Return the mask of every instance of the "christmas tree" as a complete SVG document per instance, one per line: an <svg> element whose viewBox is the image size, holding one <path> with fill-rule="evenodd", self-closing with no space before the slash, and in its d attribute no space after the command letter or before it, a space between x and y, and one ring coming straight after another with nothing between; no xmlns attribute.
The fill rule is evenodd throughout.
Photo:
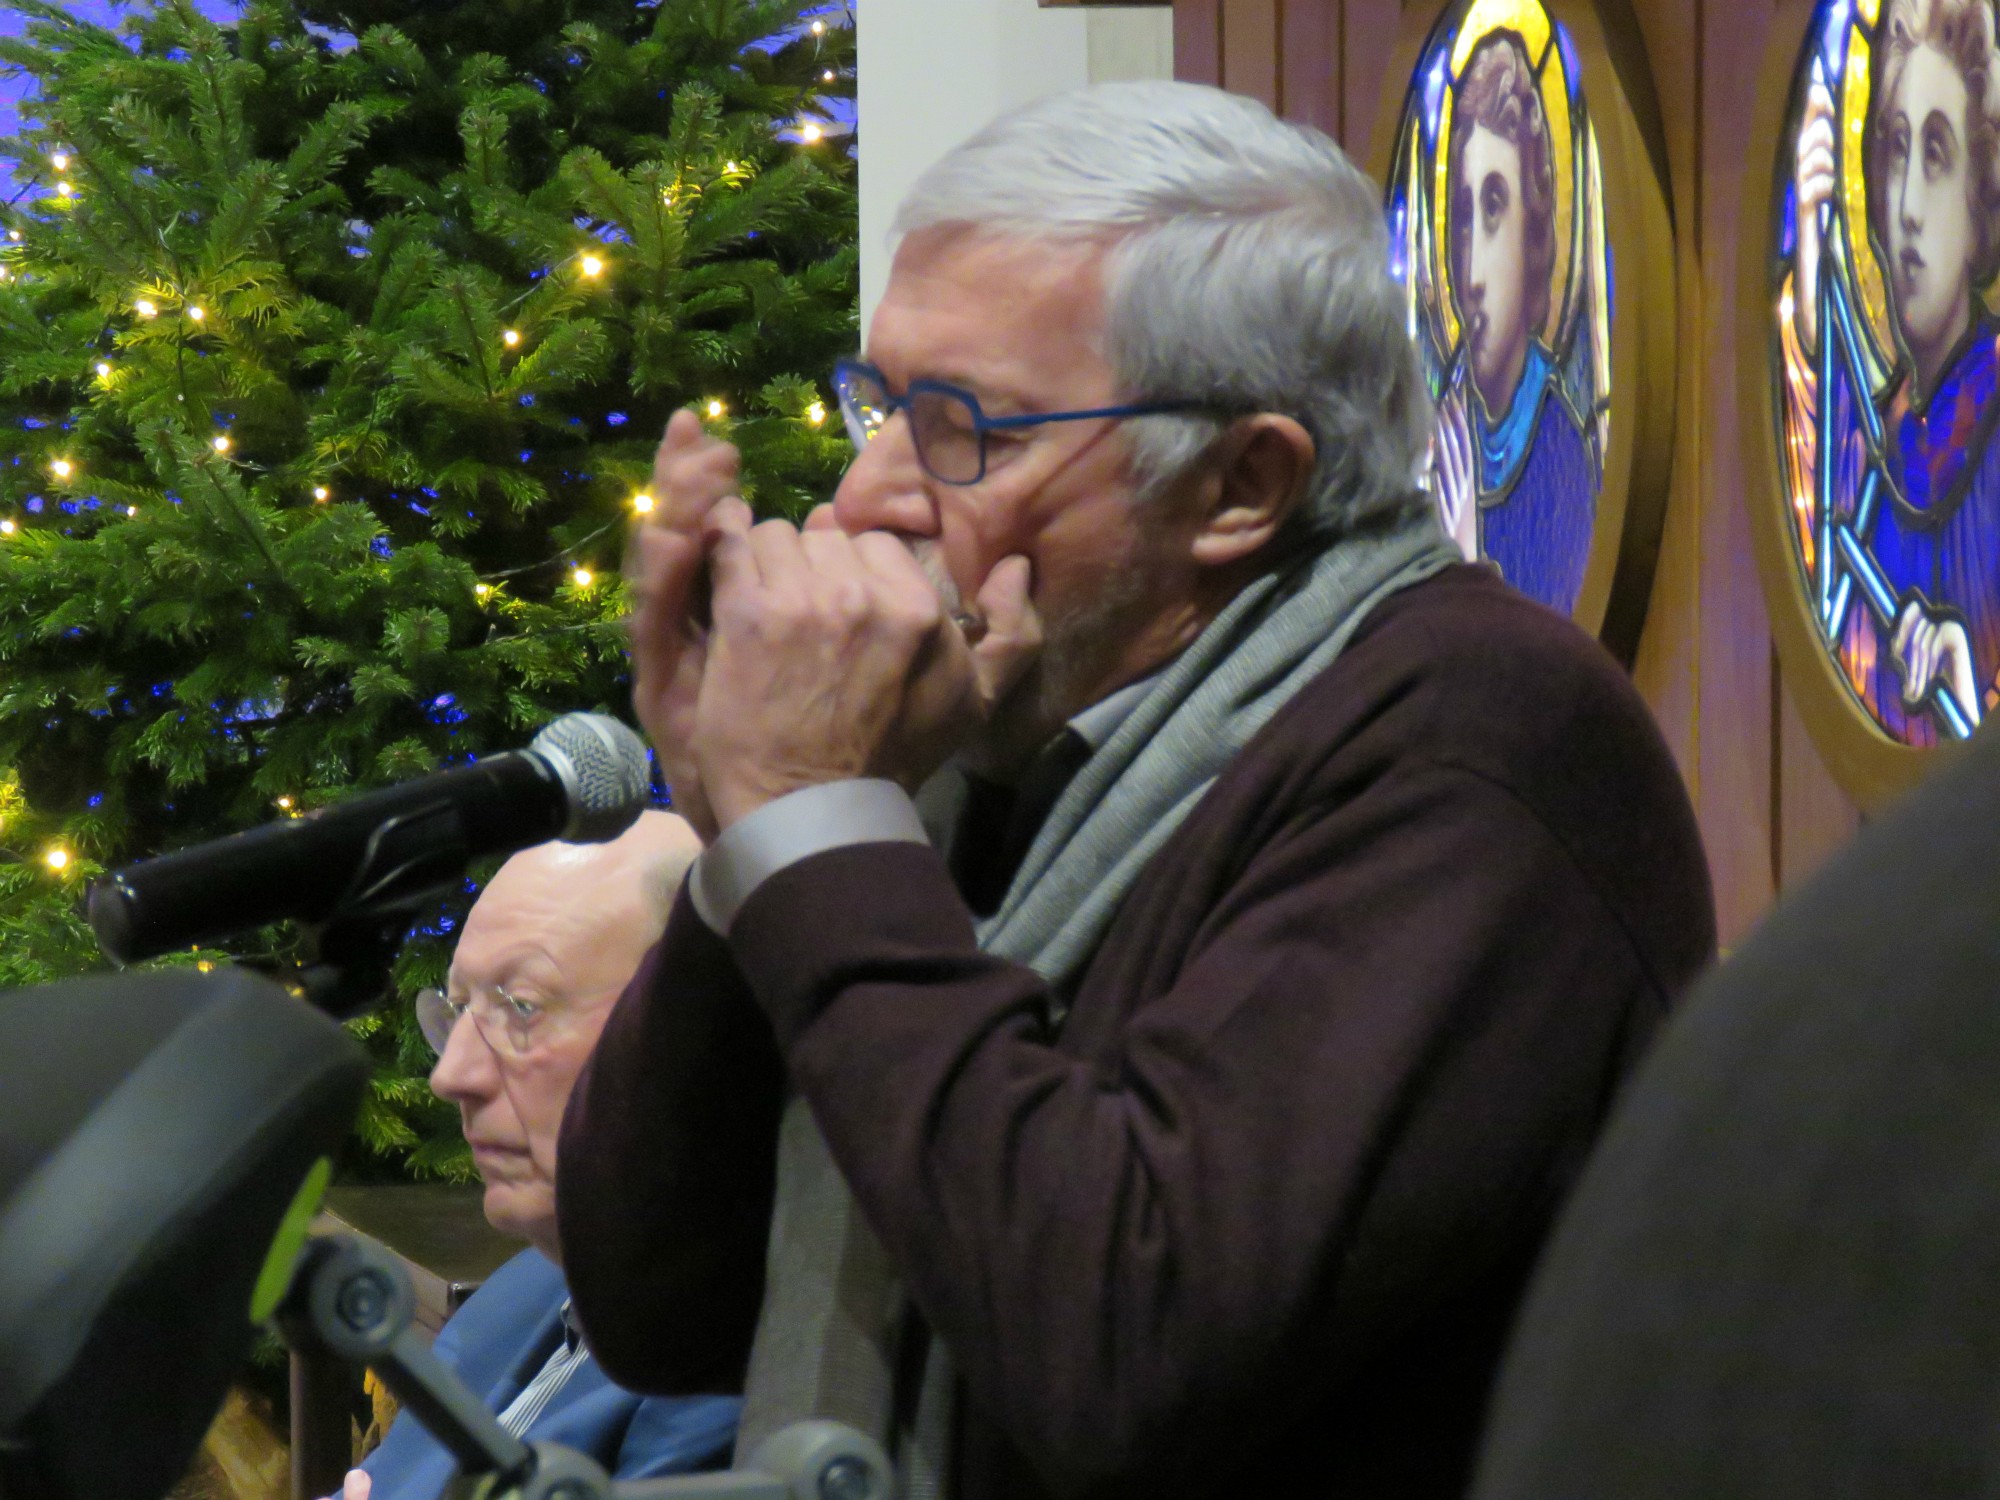
<svg viewBox="0 0 2000 1500"><path fill-rule="evenodd" d="M30 0L26 34L0 44L0 64L34 79L19 136L0 143L24 188L0 219L0 839L0 984L40 983L101 963L77 912L85 882L106 867L223 835L506 747L570 709L628 712L617 561L667 415L692 403L743 449L746 499L792 516L829 492L847 450L819 379L855 338L854 169L836 102L851 96L852 26L787 0L254 0L220 26L181 0L137 4L114 30ZM441 977L471 886L424 923L398 963L398 1002L359 1024L381 1062L360 1158L453 1175L466 1170L454 1114L431 1098L407 998ZM282 955L289 938L267 932L242 947Z"/></svg>

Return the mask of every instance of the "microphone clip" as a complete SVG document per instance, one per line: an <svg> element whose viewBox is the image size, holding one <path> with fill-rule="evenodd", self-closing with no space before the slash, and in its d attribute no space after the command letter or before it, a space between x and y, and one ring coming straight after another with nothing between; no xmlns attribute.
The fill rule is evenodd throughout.
<svg viewBox="0 0 2000 1500"><path fill-rule="evenodd" d="M458 807L442 796L434 802L385 820L372 834L350 884L327 919L305 927L305 958L297 964L248 964L326 1014L343 1021L374 1007L389 992L395 955L423 909L451 891L474 854Z"/></svg>

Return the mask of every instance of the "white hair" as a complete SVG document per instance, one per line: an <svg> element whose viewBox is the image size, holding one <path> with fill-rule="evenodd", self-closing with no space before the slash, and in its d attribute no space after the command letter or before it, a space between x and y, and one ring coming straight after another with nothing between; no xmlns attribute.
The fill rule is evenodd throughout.
<svg viewBox="0 0 2000 1500"><path fill-rule="evenodd" d="M1189 399L1205 411L1141 418L1133 422L1133 460L1145 495L1155 494L1202 454L1233 416L1264 410L1292 416L1315 438L1317 460L1300 525L1323 544L1365 526L1411 515L1428 503L1415 483L1432 422L1399 290L1390 276L1388 237L1377 191L1331 140L1314 129L1282 122L1256 101L1197 84L1109 83L1045 98L994 121L925 172L898 210L892 239L928 228L963 225L1013 235L1109 240L1106 354L1130 401Z"/></svg>

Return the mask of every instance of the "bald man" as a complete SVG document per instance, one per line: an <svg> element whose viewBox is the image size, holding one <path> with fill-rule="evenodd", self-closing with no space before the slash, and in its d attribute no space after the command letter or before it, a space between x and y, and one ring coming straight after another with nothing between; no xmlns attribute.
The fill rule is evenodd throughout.
<svg viewBox="0 0 2000 1500"><path fill-rule="evenodd" d="M444 991L426 990L418 997L418 1019L439 1060L430 1077L434 1092L458 1106L466 1139L485 1187L484 1212L491 1223L531 1246L501 1269L456 1314L438 1338L437 1352L517 1436L574 1447L593 1456L616 1478L634 1479L720 1467L729 1456L741 1403L732 1395L645 1400L608 1382L576 1331L560 1266L555 1209L555 1145L565 1102L613 1003L665 926L667 912L700 842L680 817L649 811L622 837L608 844L546 844L514 855L490 881L466 920ZM364 1465L348 1475L341 1500L439 1500L454 1469L450 1455L405 1414Z"/></svg>

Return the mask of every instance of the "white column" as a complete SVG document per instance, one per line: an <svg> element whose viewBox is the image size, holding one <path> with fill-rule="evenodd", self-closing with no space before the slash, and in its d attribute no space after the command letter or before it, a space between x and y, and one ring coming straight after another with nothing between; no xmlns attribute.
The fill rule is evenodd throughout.
<svg viewBox="0 0 2000 1500"><path fill-rule="evenodd" d="M1087 10L1088 74L1090 82L1129 80L1171 79L1173 71L1172 9L1169 4L1091 8Z"/></svg>
<svg viewBox="0 0 2000 1500"><path fill-rule="evenodd" d="M1171 20L1168 8L1098 12L1077 8L1040 8L1034 0L856 0L861 298L863 329L887 281L887 233L896 207L923 169L994 116L1045 94L1083 85L1094 78L1166 77L1171 74Z"/></svg>

